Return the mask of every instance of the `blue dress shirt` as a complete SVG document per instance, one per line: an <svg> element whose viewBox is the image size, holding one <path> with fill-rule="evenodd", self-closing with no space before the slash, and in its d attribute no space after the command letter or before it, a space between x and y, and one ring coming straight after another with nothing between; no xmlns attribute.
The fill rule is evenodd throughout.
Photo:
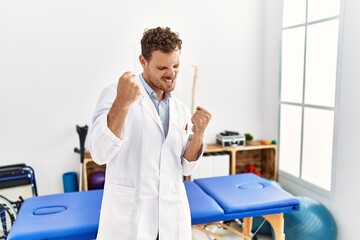
<svg viewBox="0 0 360 240"><path fill-rule="evenodd" d="M146 91L150 97L158 113L162 123L165 137L166 137L168 132L169 126L169 100L171 96L171 93L165 93L165 98L161 101L159 102L157 95L147 83L144 79L142 75L143 74L139 74L139 78L141 81Z"/></svg>

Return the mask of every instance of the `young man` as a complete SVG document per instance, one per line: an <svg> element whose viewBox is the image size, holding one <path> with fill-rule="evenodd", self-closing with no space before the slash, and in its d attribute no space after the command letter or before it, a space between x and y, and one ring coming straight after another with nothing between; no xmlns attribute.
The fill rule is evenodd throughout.
<svg viewBox="0 0 360 240"><path fill-rule="evenodd" d="M142 52L139 58L144 72L136 76L131 72L125 72L120 78L117 84L113 84L105 89L98 100L89 137L90 141L90 150L93 160L99 164L107 164L106 175L99 227L97 239L102 240L156 240L191 240L191 222L188 201L182 179L182 175L190 175L203 152L202 145L204 132L211 118L210 113L201 107L197 107L196 112L191 116L187 108L171 94L175 87L180 61L180 54L182 42L177 33L172 32L169 28L157 28L145 30L141 43Z"/></svg>

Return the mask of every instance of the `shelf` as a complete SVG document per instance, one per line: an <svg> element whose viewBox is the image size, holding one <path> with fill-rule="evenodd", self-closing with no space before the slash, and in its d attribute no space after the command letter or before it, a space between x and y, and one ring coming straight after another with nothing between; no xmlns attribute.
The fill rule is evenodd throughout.
<svg viewBox="0 0 360 240"><path fill-rule="evenodd" d="M230 155L230 174L234 174L246 172L247 168L251 166L263 177L268 179L277 180L277 146L273 144L271 145L259 145L261 144L253 145L242 146L228 147L223 147L217 144L207 144L204 153L224 152L228 152Z"/></svg>
<svg viewBox="0 0 360 240"><path fill-rule="evenodd" d="M273 180L277 180L277 145L259 145L243 146L227 147L223 147L217 144L209 144L205 146L204 154L213 153L228 153L230 156L230 167L229 174L234 174L243 173L249 170L249 165L257 173L262 177ZM83 166L83 190L90 190L89 181L89 176L93 173L97 171L105 171L106 168L105 165L100 166L93 162L89 153L85 153L84 161ZM190 180L190 176L186 176L188 177L184 177L185 180Z"/></svg>
<svg viewBox="0 0 360 240"><path fill-rule="evenodd" d="M93 161L89 152L85 152L84 160L83 165L83 183L82 190L87 191L87 190L91 190L91 186L89 185L90 179L91 174L98 171L105 171L106 169L106 165L99 165L97 164Z"/></svg>

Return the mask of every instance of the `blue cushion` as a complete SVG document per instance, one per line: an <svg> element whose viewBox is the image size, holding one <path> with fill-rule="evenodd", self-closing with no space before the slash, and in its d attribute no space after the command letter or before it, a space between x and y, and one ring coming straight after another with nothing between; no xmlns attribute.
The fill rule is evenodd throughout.
<svg viewBox="0 0 360 240"><path fill-rule="evenodd" d="M184 183L189 201L191 214L192 224L196 224L205 223L216 221L220 221L224 219L224 212L222 208L195 183L190 181L184 181Z"/></svg>
<svg viewBox="0 0 360 240"><path fill-rule="evenodd" d="M85 192L73 192L62 194L55 194L30 198L25 200L11 230L7 240L49 239L59 240L64 239L70 240L95 239L98 227L103 190L94 190Z"/></svg>
<svg viewBox="0 0 360 240"><path fill-rule="evenodd" d="M220 205L228 217L233 217L237 216L237 218L249 216L260 216L266 214L270 214L282 212L287 212L299 209L299 202L295 197L283 190L273 185L269 181L249 172L248 174L240 174L221 177L216 177L197 179L193 181L197 184Z"/></svg>

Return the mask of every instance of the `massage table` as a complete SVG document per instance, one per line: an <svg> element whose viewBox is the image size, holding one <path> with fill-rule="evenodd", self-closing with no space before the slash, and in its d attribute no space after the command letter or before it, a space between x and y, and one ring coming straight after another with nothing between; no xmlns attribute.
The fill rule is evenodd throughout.
<svg viewBox="0 0 360 240"><path fill-rule="evenodd" d="M252 239L252 219L257 216L261 216L269 222L273 229L276 240L285 240L283 213L299 210L300 204L298 199L269 181L251 173L246 173L221 177L203 178L184 182L188 197L190 207L192 223L193 227L219 240L225 239L220 236L206 229L206 226L215 225L222 227L245 239ZM223 223L224 221L235 220L241 220L242 232L228 225Z"/></svg>
<svg viewBox="0 0 360 240"><path fill-rule="evenodd" d="M54 240L86 240L95 239L98 227L103 190L93 190L84 192L71 192L60 194L55 194L30 198L25 200L22 205L15 221L10 230L8 240Z"/></svg>
<svg viewBox="0 0 360 240"><path fill-rule="evenodd" d="M293 196L264 179L253 174L239 174L222 177L204 178L191 181L184 181L189 201L193 227L198 229L220 240L224 238L206 229L206 226L213 224L219 225L247 239L251 239L252 217L263 216L272 226L277 240L285 239L283 228L284 224L283 213L299 209L299 201ZM11 229L8 240L48 239L55 240L85 240L96 239L103 190L92 190L85 192L74 192L36 197L25 200ZM240 218L243 223L241 232L222 222Z"/></svg>

